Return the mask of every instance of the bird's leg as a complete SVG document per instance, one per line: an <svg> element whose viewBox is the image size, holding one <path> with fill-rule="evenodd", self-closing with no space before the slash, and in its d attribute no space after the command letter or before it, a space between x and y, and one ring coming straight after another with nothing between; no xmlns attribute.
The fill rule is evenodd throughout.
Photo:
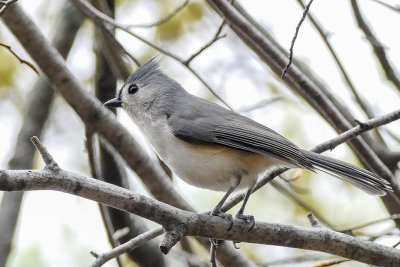
<svg viewBox="0 0 400 267"><path fill-rule="evenodd" d="M245 207L253 190L254 187L252 187L248 189L246 193L241 207L237 213L235 217L238 219L240 219L245 220L245 221L250 223L250 226L249 231L253 229L255 225L255 221L254 216L250 215L243 215Z"/></svg>
<svg viewBox="0 0 400 267"><path fill-rule="evenodd" d="M230 225L228 229L228 231L232 228L233 224L233 220L232 215L221 212L220 210L225 202L229 196L234 190L237 187L235 186L231 186L223 197L215 207L210 214L210 215L217 216L222 218L227 219L230 221Z"/></svg>

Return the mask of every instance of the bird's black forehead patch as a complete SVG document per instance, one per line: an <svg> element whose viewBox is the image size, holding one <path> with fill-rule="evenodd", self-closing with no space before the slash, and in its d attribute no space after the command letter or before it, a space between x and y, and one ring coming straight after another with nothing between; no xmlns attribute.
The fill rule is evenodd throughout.
<svg viewBox="0 0 400 267"><path fill-rule="evenodd" d="M131 83L135 81L140 79L144 79L148 76L155 72L155 71L159 70L159 65L158 63L159 57L155 56L143 65L134 73L130 75L127 79L125 83Z"/></svg>

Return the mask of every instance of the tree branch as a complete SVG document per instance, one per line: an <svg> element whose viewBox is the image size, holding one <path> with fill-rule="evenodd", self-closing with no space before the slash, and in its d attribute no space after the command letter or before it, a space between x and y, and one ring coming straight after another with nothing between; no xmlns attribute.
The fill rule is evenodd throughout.
<svg viewBox="0 0 400 267"><path fill-rule="evenodd" d="M26 65L34 71L38 76L40 75L38 70L37 69L32 63L28 61L23 59L16 54L12 49L11 46L1 43L0 42L0 46L2 46L9 50L10 53L19 60L21 64L25 64Z"/></svg>
<svg viewBox="0 0 400 267"><path fill-rule="evenodd" d="M31 139L40 150L41 154L47 163L44 170L29 170L25 171L17 170L0 170L0 190L10 191L21 190L25 191L34 190L54 190L76 195L102 203L140 216L153 221L163 226L167 232L173 232L178 235L174 240L184 235L192 235L218 239L233 240L239 242L245 242L284 246L321 251L345 257L366 263L377 265L400 265L400 251L395 249L358 238L333 231L323 227L316 227L312 228L261 222L257 222L252 231L248 231L248 225L240 220L235 219L231 231L226 231L230 223L222 218L185 211L111 184L60 169L50 168L57 163L51 160L51 156L35 137ZM168 235L164 235L163 245L167 242ZM169 251L169 247L164 252Z"/></svg>
<svg viewBox="0 0 400 267"><path fill-rule="evenodd" d="M289 51L288 63L285 66L282 72L281 77L282 78L284 77L288 70L292 62L293 57L293 53L294 45L298 35L300 28L302 24L306 18L309 10L313 1L314 0L310 0L310 2L306 5L301 19L296 27L295 33L293 37Z"/></svg>
<svg viewBox="0 0 400 267"><path fill-rule="evenodd" d="M161 47L141 37L135 33L130 30L128 26L123 25L117 22L105 14L101 12L95 8L86 1L80 0L72 0L84 13L96 23L100 21L106 22L114 27L123 31L146 44L154 49L167 56L173 59L187 68L192 74L196 76L199 81L221 102L230 109L232 109L229 104L224 101L206 81L202 79L200 75L191 67L185 64L185 60L181 59L180 57L169 51L168 51Z"/></svg>
<svg viewBox="0 0 400 267"><path fill-rule="evenodd" d="M384 45L380 42L371 29L363 17L360 10L356 0L351 0L351 3L355 19L356 19L358 26L364 33L368 42L369 42L372 47L376 57L385 73L388 80L392 82L392 83L400 92L400 80L392 66L386 54Z"/></svg>
<svg viewBox="0 0 400 267"><path fill-rule="evenodd" d="M185 7L189 2L189 0L186 0L183 2L171 12L167 15L156 21L152 23L144 24L139 24L127 25L128 28L149 28L153 27L158 26L170 20L171 19Z"/></svg>

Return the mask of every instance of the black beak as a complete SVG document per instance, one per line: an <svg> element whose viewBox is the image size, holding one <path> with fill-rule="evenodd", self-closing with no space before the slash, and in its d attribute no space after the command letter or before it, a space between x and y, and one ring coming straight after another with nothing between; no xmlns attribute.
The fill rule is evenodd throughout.
<svg viewBox="0 0 400 267"><path fill-rule="evenodd" d="M109 107L117 108L122 106L122 101L119 99L115 98L110 100L109 100L102 105Z"/></svg>

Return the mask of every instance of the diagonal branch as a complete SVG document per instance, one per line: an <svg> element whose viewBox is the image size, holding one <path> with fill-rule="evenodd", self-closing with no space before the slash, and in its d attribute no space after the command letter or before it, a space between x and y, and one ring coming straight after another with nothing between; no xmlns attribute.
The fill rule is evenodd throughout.
<svg viewBox="0 0 400 267"><path fill-rule="evenodd" d="M39 72L35 66L30 62L25 60L20 57L12 50L11 46L1 43L0 42L0 46L2 46L9 50L10 53L19 60L21 64L25 64L26 65L30 68L38 75L40 75Z"/></svg>
<svg viewBox="0 0 400 267"><path fill-rule="evenodd" d="M351 0L351 3L355 19L356 19L358 26L364 33L368 42L369 42L372 47L375 54L382 68L383 69L388 80L391 81L394 86L400 91L400 80L390 62L386 54L385 48L384 46L375 35L363 17L356 0Z"/></svg>
<svg viewBox="0 0 400 267"><path fill-rule="evenodd" d="M309 10L313 1L314 0L310 0L310 1L305 8L301 19L296 27L295 33L293 37L289 51L289 55L288 60L289 60L282 72L281 77L282 78L284 77L288 70L291 64L292 64L293 54L294 45L298 35L300 28L302 24L306 18Z"/></svg>
<svg viewBox="0 0 400 267"><path fill-rule="evenodd" d="M189 2L189 0L186 0L183 2L171 12L165 16L158 20L152 23L144 24L129 25L126 27L131 28L149 28L153 27L158 26L170 20L171 19L185 7L186 7Z"/></svg>
<svg viewBox="0 0 400 267"><path fill-rule="evenodd" d="M105 22L111 25L116 28L121 30L127 33L137 39L163 54L173 59L187 68L213 95L227 107L230 109L232 109L215 91L204 79L202 79L198 72L197 72L190 66L185 64L185 60L181 59L180 57L169 51L147 40L133 32L129 28L129 26L126 26L119 23L105 14L101 12L91 5L87 1L79 0L72 0L87 16L93 20L96 24Z"/></svg>

